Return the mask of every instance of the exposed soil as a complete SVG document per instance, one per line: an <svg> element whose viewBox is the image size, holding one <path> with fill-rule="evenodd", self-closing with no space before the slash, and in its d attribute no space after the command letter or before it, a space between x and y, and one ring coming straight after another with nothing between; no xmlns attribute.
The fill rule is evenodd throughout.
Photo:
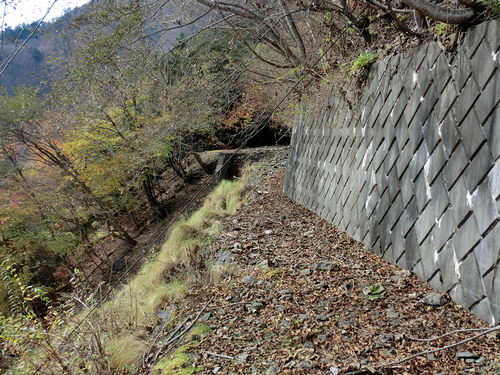
<svg viewBox="0 0 500 375"><path fill-rule="evenodd" d="M233 274L219 283L199 287L178 308L179 316L195 316L202 312L200 320L211 328L212 332L201 336L199 346L189 349L195 365L204 368L199 374L326 374L345 373L362 368L381 374L500 374L500 337L497 331L460 346L411 359L400 364L382 366L416 353L441 347L480 333L473 331L454 334L429 342L416 341L412 338L433 338L454 330L487 327L485 323L449 300L440 306L427 305L421 300L433 290L413 275L378 257L347 235L282 194L285 155L281 151L262 171L262 175L249 190L250 200L236 215L223 220L225 231L214 240L210 249L226 261L234 262ZM372 288L373 299L366 294L376 283L385 289L378 293Z"/></svg>

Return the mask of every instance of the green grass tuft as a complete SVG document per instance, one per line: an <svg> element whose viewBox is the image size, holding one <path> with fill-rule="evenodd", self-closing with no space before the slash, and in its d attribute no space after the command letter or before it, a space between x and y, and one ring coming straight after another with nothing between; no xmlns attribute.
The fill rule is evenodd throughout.
<svg viewBox="0 0 500 375"><path fill-rule="evenodd" d="M198 341L192 341L180 347L174 352L171 356L162 358L155 366L153 369L153 373L156 375L190 375L202 370L202 368L195 367L191 365L190 366L191 360L190 356L186 353L189 349L198 345Z"/></svg>
<svg viewBox="0 0 500 375"><path fill-rule="evenodd" d="M109 361L111 366L116 369L120 369L129 368L134 365L136 361L140 358L148 347L146 342L131 334L118 337L109 344L107 350L109 354Z"/></svg>

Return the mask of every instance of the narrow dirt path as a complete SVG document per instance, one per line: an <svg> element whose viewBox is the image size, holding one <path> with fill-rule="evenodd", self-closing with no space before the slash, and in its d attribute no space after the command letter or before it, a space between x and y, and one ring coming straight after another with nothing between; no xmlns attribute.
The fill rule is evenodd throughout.
<svg viewBox="0 0 500 375"><path fill-rule="evenodd" d="M181 307L181 315L193 314L211 300L206 313L201 318L211 329L211 333L202 336L200 345L190 350L196 366L205 367L201 373L228 374L334 374L368 365L375 367L421 351L441 347L478 333L474 332L455 334L430 342L415 341L409 337L432 338L453 330L488 326L483 322L452 302L438 299L436 305L428 305L421 300L433 291L413 275L379 258L359 243L282 194L283 158L279 158L262 170L262 178L250 190L251 199L237 214L222 223L226 230L213 242L211 250L218 260L234 264L232 275L219 283L201 287L190 296L191 303ZM396 374L499 374L500 337L492 333L465 345L416 358L379 373Z"/></svg>

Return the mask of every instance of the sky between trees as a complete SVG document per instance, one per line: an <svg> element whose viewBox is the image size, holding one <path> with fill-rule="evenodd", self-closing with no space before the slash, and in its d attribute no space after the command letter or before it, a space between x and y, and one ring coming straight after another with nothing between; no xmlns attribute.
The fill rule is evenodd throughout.
<svg viewBox="0 0 500 375"><path fill-rule="evenodd" d="M5 9L4 27L15 27L20 24L25 23L29 23L37 21L43 17L54 0L15 0L13 1L0 1L0 12L3 15ZM56 1L50 12L44 21L49 21L64 14L65 10L74 8L82 5L88 2L90 0L56 0Z"/></svg>

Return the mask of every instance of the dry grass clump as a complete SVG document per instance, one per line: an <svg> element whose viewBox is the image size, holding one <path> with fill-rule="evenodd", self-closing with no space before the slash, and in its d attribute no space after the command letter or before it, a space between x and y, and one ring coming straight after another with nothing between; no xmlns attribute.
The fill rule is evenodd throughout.
<svg viewBox="0 0 500 375"><path fill-rule="evenodd" d="M188 293L190 286L200 282L217 282L230 270L230 266L205 263L211 236L218 232L221 228L218 218L236 213L243 201L242 196L253 169L246 168L242 178L236 181L222 181L218 186L206 199L202 207L187 218L174 225L167 240L161 248L155 259L143 265L139 273L110 300L101 309L98 314L111 320L104 327L102 336L106 337L110 367L116 369L129 368L141 358L147 347L141 338L146 336L147 329L152 327L157 320L156 313L161 306L183 297Z"/></svg>

